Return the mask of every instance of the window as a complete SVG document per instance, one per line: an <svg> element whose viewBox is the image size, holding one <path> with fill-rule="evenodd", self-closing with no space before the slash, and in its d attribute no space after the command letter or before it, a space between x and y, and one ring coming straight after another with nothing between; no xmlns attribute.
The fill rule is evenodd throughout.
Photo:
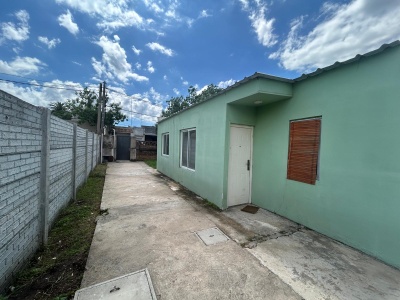
<svg viewBox="0 0 400 300"><path fill-rule="evenodd" d="M162 155L168 156L169 154L169 133L166 133L162 134Z"/></svg>
<svg viewBox="0 0 400 300"><path fill-rule="evenodd" d="M287 179L298 181L314 185L317 178L319 154L320 142L320 138L321 118L312 118L314 119L295 120L290 122L290 134L288 160Z"/></svg>
<svg viewBox="0 0 400 300"><path fill-rule="evenodd" d="M181 131L181 166L184 167L194 170L195 170L196 145L196 129L187 129Z"/></svg>

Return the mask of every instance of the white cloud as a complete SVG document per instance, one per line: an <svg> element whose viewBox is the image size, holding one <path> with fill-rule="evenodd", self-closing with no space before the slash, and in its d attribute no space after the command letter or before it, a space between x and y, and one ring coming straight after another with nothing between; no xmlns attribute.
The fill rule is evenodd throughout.
<svg viewBox="0 0 400 300"><path fill-rule="evenodd" d="M140 63L136 62L135 65L136 69L140 70L142 66L141 65Z"/></svg>
<svg viewBox="0 0 400 300"><path fill-rule="evenodd" d="M132 119L144 121L154 123L157 121L157 117L161 115L161 112L163 108L163 102L167 100L169 96L163 96L154 89L152 86L149 91L142 93L143 94L138 93L127 96L121 95L126 93L123 88L110 86L111 89L119 92L120 93L115 93L110 90L109 95L112 103L120 103L123 109L123 113L127 115L129 120L132 116Z"/></svg>
<svg viewBox="0 0 400 300"><path fill-rule="evenodd" d="M94 43L103 48L103 53L101 62L96 60L95 58L92 58L92 65L96 72L99 77L105 76L110 79L115 79L115 78L124 83L127 83L130 78L134 80L139 82L144 81L148 81L147 77L139 75L133 72L131 65L127 60L127 56L125 51L120 45L117 41L110 41L106 36L101 36L98 42Z"/></svg>
<svg viewBox="0 0 400 300"><path fill-rule="evenodd" d="M177 95L181 94L180 93L178 89L174 88L173 87L173 92Z"/></svg>
<svg viewBox="0 0 400 300"><path fill-rule="evenodd" d="M0 82L0 89L5 91L21 99L22 100L37 106L48 107L51 102L64 102L68 99L76 98L73 89L79 90L83 90L82 85L76 82L68 81L52 80L54 81L42 83L41 81L40 85L51 86L66 86L73 90L65 89L56 89L47 87L31 86L20 86L13 83L7 82ZM39 84L35 81L29 82L33 84Z"/></svg>
<svg viewBox="0 0 400 300"><path fill-rule="evenodd" d="M154 42L151 43L149 43L145 45L151 49L151 50L156 51L157 51L168 56L172 56L174 55L174 51L171 49L167 48L164 46L158 43Z"/></svg>
<svg viewBox="0 0 400 300"><path fill-rule="evenodd" d="M119 43L120 39L118 35L114 35L114 39L117 43L118 41Z"/></svg>
<svg viewBox="0 0 400 300"><path fill-rule="evenodd" d="M51 49L57 46L61 41L59 38L57 38L49 40L47 37L39 36L38 39L41 42L45 44L48 48L49 49Z"/></svg>
<svg viewBox="0 0 400 300"><path fill-rule="evenodd" d="M204 18L211 17L211 15L206 11L208 10L202 10L200 13L198 18Z"/></svg>
<svg viewBox="0 0 400 300"><path fill-rule="evenodd" d="M182 84L187 86L189 84L188 81L184 80L184 79L181 75L180 79L182 82Z"/></svg>
<svg viewBox="0 0 400 300"><path fill-rule="evenodd" d="M236 83L236 80L232 79L230 79L228 80L219 82L217 85L219 88L223 88L224 89Z"/></svg>
<svg viewBox="0 0 400 300"><path fill-rule="evenodd" d="M143 51L136 48L133 44L132 49L136 55L141 55L139 54Z"/></svg>
<svg viewBox="0 0 400 300"><path fill-rule="evenodd" d="M42 68L46 66L46 64L39 60L40 59L29 57L16 57L13 61L9 62L4 61L0 59L0 72L1 72L14 75L24 75L37 74Z"/></svg>
<svg viewBox="0 0 400 300"><path fill-rule="evenodd" d="M151 61L148 61L147 64L147 68L148 72L153 73L155 72L155 68L153 66Z"/></svg>
<svg viewBox="0 0 400 300"><path fill-rule="evenodd" d="M82 64L75 61L73 61L71 62L79 66L82 66Z"/></svg>
<svg viewBox="0 0 400 300"><path fill-rule="evenodd" d="M321 9L321 13L326 15L326 18L305 35L301 35L300 32L303 27L304 17L294 20L291 25L291 29L286 39L278 51L270 55L270 58L279 60L282 67L289 70L294 70L302 72L309 72L316 68L326 66L338 61L342 61L377 48L384 43L391 42L400 38L400 25L399 21L400 7L398 0L384 0L380 1L360 0L355 0L350 3L339 5L324 4Z"/></svg>
<svg viewBox="0 0 400 300"><path fill-rule="evenodd" d="M146 6L151 10L156 13L161 13L165 10L164 9L160 7L158 3L155 2L157 1L149 0L145 0L143 1Z"/></svg>
<svg viewBox="0 0 400 300"><path fill-rule="evenodd" d="M163 78L165 80L169 79L168 78L167 75L164 75Z"/></svg>
<svg viewBox="0 0 400 300"><path fill-rule="evenodd" d="M17 24L10 22L5 22L0 24L2 35L0 39L0 43L5 40L11 40L19 42L23 42L29 38L29 25L28 23L29 19L29 15L27 11L25 10L21 10L15 13L15 15L18 21L18 24Z"/></svg>
<svg viewBox="0 0 400 300"><path fill-rule="evenodd" d="M140 28L148 23L134 10L130 8L132 6L129 0L95 0L97 1L89 0L56 0L57 3L66 5L81 12L97 17L100 20L97 24L98 27L108 29L117 29L123 27L127 27L134 26Z"/></svg>
<svg viewBox="0 0 400 300"><path fill-rule="evenodd" d="M266 4L259 0L253 0L251 4L249 0L239 0L242 4L242 9L248 13L249 13L249 18L252 24L253 29L257 35L257 38L260 44L267 47L271 47L277 43L277 36L273 33L274 29L273 25L275 21L275 18L268 19L266 18L267 8Z"/></svg>
<svg viewBox="0 0 400 300"><path fill-rule="evenodd" d="M61 15L58 17L59 25L66 28L71 34L75 35L79 32L79 28L77 24L75 23L74 23L72 15L68 9L66 13Z"/></svg>

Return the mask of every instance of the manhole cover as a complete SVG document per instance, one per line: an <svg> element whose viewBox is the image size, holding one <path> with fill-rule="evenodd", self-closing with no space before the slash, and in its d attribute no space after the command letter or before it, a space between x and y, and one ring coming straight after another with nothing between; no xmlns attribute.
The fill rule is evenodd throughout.
<svg viewBox="0 0 400 300"><path fill-rule="evenodd" d="M111 300L117 299L122 300L156 300L156 298L152 283L147 269L145 269L132 273L82 289L77 291L75 294L74 300L100 300L98 299Z"/></svg>
<svg viewBox="0 0 400 300"><path fill-rule="evenodd" d="M221 230L216 227L208 229L207 229L200 231L195 232L196 235L207 245L212 245L223 242L229 240L229 236L228 238Z"/></svg>

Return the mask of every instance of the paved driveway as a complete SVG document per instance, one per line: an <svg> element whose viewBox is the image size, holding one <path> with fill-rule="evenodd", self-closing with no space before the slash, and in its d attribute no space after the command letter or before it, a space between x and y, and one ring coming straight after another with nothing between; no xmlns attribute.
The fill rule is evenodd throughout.
<svg viewBox="0 0 400 300"><path fill-rule="evenodd" d="M82 283L85 287L146 268L148 268L158 299L400 299L400 272L369 257L320 235L302 228L296 224L263 210L254 215L242 212L236 207L221 213L205 205L205 202L141 162L109 162L103 194L102 209L108 211L98 221ZM194 232L215 227L220 229L231 238L227 241L207 246Z"/></svg>

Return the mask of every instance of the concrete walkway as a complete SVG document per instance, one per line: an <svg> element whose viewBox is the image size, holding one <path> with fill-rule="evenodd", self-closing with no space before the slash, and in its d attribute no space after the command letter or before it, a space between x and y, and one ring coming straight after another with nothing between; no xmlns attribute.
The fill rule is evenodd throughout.
<svg viewBox="0 0 400 300"><path fill-rule="evenodd" d="M98 220L82 284L82 288L147 268L149 272L158 299L400 299L400 271L390 267L370 257L280 217L262 210L253 215L241 212L239 206L220 213L206 206L205 202L143 163L120 162L109 163L102 201L102 209L108 211ZM232 239L227 241L207 246L194 232L217 227Z"/></svg>

